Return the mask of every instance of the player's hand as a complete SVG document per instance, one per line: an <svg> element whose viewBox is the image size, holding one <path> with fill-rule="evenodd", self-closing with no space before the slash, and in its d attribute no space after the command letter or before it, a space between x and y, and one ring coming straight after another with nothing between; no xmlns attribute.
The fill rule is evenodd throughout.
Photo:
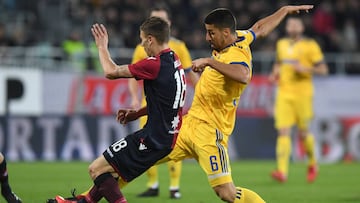
<svg viewBox="0 0 360 203"><path fill-rule="evenodd" d="M271 83L276 83L278 80L278 75L271 73L268 78L268 81Z"/></svg>
<svg viewBox="0 0 360 203"><path fill-rule="evenodd" d="M289 6L285 6L282 8L286 9L287 13L290 14L301 13L299 12L304 11L308 13L310 9L311 9L315 6L311 5L297 5L299 6L291 5L287 5Z"/></svg>
<svg viewBox="0 0 360 203"><path fill-rule="evenodd" d="M120 123L125 125L126 124L131 121L136 120L138 118L137 113L137 111L132 109L119 109L117 113L116 120Z"/></svg>
<svg viewBox="0 0 360 203"><path fill-rule="evenodd" d="M296 62L296 64L295 62L293 66L292 66L297 73L306 73L310 72L310 69L303 66L298 62Z"/></svg>
<svg viewBox="0 0 360 203"><path fill-rule="evenodd" d="M106 29L104 25L102 24L97 24L97 23L93 25L92 24L91 31L96 43L96 46L99 48L97 49L103 48L107 48L108 46L108 34Z"/></svg>
<svg viewBox="0 0 360 203"><path fill-rule="evenodd" d="M192 62L192 70L195 72L202 72L208 64L208 58L200 58L198 59L197 59L193 61Z"/></svg>

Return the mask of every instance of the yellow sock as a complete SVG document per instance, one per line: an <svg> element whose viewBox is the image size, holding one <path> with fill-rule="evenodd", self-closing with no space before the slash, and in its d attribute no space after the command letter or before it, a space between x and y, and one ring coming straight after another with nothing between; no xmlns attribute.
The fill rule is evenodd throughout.
<svg viewBox="0 0 360 203"><path fill-rule="evenodd" d="M153 166L147 170L147 174L149 179L148 178L147 186L150 188L154 188L152 189L158 188L158 170L157 166Z"/></svg>
<svg viewBox="0 0 360 203"><path fill-rule="evenodd" d="M291 153L291 139L289 135L281 135L277 137L276 152L277 165L277 169L285 175L289 174L288 173L289 161Z"/></svg>
<svg viewBox="0 0 360 203"><path fill-rule="evenodd" d="M86 196L89 192L91 188L89 188L89 189L81 193L81 195Z"/></svg>
<svg viewBox="0 0 360 203"><path fill-rule="evenodd" d="M314 165L316 164L315 149L314 151L315 145L314 136L312 134L308 134L305 138L304 140L304 144L308 158L309 165Z"/></svg>
<svg viewBox="0 0 360 203"><path fill-rule="evenodd" d="M237 187L237 194L234 203L265 203L265 201L255 192L251 190L244 188Z"/></svg>
<svg viewBox="0 0 360 203"><path fill-rule="evenodd" d="M179 189L180 183L180 179L182 167L182 161L173 162L175 161L169 161L168 164L169 173L170 177L170 190L175 190Z"/></svg>
<svg viewBox="0 0 360 203"><path fill-rule="evenodd" d="M118 184L120 189L124 188L124 187L129 183L123 180L124 179L119 178L118 180Z"/></svg>

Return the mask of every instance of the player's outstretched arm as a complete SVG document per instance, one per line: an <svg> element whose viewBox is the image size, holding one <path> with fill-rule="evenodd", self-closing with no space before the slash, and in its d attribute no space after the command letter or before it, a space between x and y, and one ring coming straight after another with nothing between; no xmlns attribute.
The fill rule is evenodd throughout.
<svg viewBox="0 0 360 203"><path fill-rule="evenodd" d="M273 29L277 27L284 18L289 14L300 13L301 11L305 11L307 12L314 7L312 6L314 5L303 5L295 6L287 5L289 6L284 6L279 9L274 13L271 15L257 21L251 28L254 32L258 39L259 37L264 37L268 35Z"/></svg>
<svg viewBox="0 0 360 203"><path fill-rule="evenodd" d="M108 34L106 29L104 25L102 24L94 24L91 29L92 34L94 38L99 52L99 56L100 62L104 71L106 78L111 79L124 78L133 77L128 68L128 65L116 65L112 59L111 58L108 48Z"/></svg>

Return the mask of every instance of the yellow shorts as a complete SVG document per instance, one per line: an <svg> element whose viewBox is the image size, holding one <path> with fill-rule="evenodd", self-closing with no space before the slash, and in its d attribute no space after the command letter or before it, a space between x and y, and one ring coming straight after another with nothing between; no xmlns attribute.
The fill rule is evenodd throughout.
<svg viewBox="0 0 360 203"><path fill-rule="evenodd" d="M160 163L171 160L178 161L188 158L192 158L196 159L208 177L209 182L212 187L226 183L232 182L231 171L227 147L228 136L224 135L219 131L204 121L200 120L189 115L184 117L182 126L180 130L176 144L173 150L169 155L159 162Z"/></svg>
<svg viewBox="0 0 360 203"><path fill-rule="evenodd" d="M290 96L284 95L279 92L276 97L274 114L275 122L275 127L278 129L285 128L289 128L295 125L300 129L304 129L305 130L309 128L310 122L313 116L313 100L312 96Z"/></svg>

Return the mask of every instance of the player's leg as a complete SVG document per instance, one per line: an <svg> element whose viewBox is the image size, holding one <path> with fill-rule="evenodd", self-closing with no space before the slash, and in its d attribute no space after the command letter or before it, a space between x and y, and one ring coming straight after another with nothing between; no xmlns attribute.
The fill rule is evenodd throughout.
<svg viewBox="0 0 360 203"><path fill-rule="evenodd" d="M21 201L19 197L13 193L9 184L8 178L7 165L6 160L2 153L0 153L0 174L1 192L2 196L10 203L21 203Z"/></svg>
<svg viewBox="0 0 360 203"><path fill-rule="evenodd" d="M89 173L94 183L94 184L86 195L70 198L64 198L60 196L56 196L54 202L51 198L46 202L67 203L96 203L100 201L104 197L108 202L113 203L117 202L121 203L125 203L127 202L125 198L120 191L118 184L115 178L112 174L117 176L113 167L109 163L103 155L101 155L90 164L89 169Z"/></svg>
<svg viewBox="0 0 360 203"><path fill-rule="evenodd" d="M168 167L170 179L170 188L169 186L170 194L170 198L175 199L177 199L181 197L180 188L180 179L182 167L182 161L176 161L178 162L173 161L169 161L168 163Z"/></svg>
<svg viewBox="0 0 360 203"><path fill-rule="evenodd" d="M253 191L245 188L239 187L235 187L231 175L231 170L227 147L227 136L223 136L219 131L213 128L206 125L198 125L201 127L196 129L196 136L194 133L194 137L193 141L194 145L194 149L198 158L198 162L207 175L210 184L219 198L224 201L230 203L263 203L264 201L260 196Z"/></svg>
<svg viewBox="0 0 360 203"><path fill-rule="evenodd" d="M147 190L139 194L138 197L154 197L159 195L159 190L158 173L158 169L156 165L148 169L146 173L148 178L147 185Z"/></svg>
<svg viewBox="0 0 360 203"><path fill-rule="evenodd" d="M147 185L147 190L139 194L138 197L151 197L158 196L159 194L159 187L158 174L158 170L157 166L152 166L154 167L149 168L147 172L146 173L148 178ZM143 128L146 123L147 119L147 116L144 116L139 119L139 124L140 128ZM142 101L142 105L146 105L146 100L143 99Z"/></svg>
<svg viewBox="0 0 360 203"><path fill-rule="evenodd" d="M312 182L316 179L318 170L316 157L315 152L315 139L312 133L309 132L310 124L313 116L312 101L312 97L305 97L300 100L298 100L297 109L297 111L299 119L298 123L299 135L303 144L304 145L308 160L308 171L307 178L308 182Z"/></svg>
<svg viewBox="0 0 360 203"><path fill-rule="evenodd" d="M265 201L255 192L249 189L241 187L235 187L235 186L231 181L230 183L226 183L212 187L217 195L224 201L230 203L265 203Z"/></svg>
<svg viewBox="0 0 360 203"><path fill-rule="evenodd" d="M275 103L275 109L274 113L275 125L278 133L276 143L276 163L277 167L276 170L271 173L272 178L280 182L284 182L287 180L289 164L291 153L291 126L293 126L295 122L295 114L293 100L285 97L278 93Z"/></svg>
<svg viewBox="0 0 360 203"><path fill-rule="evenodd" d="M183 123L179 133L174 147L170 154L165 157L157 162L156 165L161 164L167 162L169 167L171 179L170 186L170 198L180 198L181 196L178 189L179 187L179 182L181 171L182 164L182 160L186 158L193 158L193 152L191 148L192 142L190 138L192 134L192 129L193 125L192 118L188 116L184 116Z"/></svg>
<svg viewBox="0 0 360 203"><path fill-rule="evenodd" d="M117 181L112 174L116 174L114 169L105 158L103 154L94 161L90 164L89 169L89 173L94 182L94 186L90 189L89 193L84 197L88 203L94 202L98 202L103 196L108 202L118 202L125 203L127 202L125 198L121 192Z"/></svg>

